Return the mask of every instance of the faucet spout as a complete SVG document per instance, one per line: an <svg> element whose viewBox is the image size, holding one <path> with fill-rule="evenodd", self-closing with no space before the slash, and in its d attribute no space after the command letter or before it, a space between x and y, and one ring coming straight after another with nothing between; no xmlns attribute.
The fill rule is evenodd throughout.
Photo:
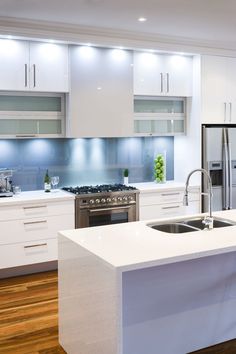
<svg viewBox="0 0 236 354"><path fill-rule="evenodd" d="M195 169L189 173L186 180L184 197L183 202L184 205L188 206L188 190L190 177L196 172L200 172L204 174L207 177L208 181L208 188L207 197L208 195L209 216L206 217L204 221L204 224L209 228L207 229L212 229L213 227L212 207L212 183L211 178L209 174L205 169L199 168L200 169ZM202 193L200 194L206 195L206 193Z"/></svg>

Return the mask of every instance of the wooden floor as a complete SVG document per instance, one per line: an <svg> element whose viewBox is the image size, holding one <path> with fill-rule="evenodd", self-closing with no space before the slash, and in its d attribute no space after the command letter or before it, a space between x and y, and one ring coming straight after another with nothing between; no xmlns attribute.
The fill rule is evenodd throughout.
<svg viewBox="0 0 236 354"><path fill-rule="evenodd" d="M9 354L48 354L65 353L58 343L58 307L57 274L56 270L55 271L19 277L0 280L0 353Z"/></svg>
<svg viewBox="0 0 236 354"><path fill-rule="evenodd" d="M57 274L56 270L32 275L0 280L0 354L65 354L64 350L59 346L58 339L58 309ZM236 354L236 339L210 348L194 352L194 354Z"/></svg>

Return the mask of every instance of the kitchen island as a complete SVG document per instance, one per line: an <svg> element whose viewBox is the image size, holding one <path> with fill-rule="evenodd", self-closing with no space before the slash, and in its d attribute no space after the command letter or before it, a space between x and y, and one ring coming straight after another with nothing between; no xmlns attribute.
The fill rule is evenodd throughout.
<svg viewBox="0 0 236 354"><path fill-rule="evenodd" d="M217 228L210 231L197 231L180 234L168 234L153 229L146 225L152 222L139 222L67 231L59 233L59 333L60 343L69 354L183 354L231 339L236 337L236 316L234 311L236 304L236 226ZM228 219L236 222L236 210L215 213L216 216Z"/></svg>

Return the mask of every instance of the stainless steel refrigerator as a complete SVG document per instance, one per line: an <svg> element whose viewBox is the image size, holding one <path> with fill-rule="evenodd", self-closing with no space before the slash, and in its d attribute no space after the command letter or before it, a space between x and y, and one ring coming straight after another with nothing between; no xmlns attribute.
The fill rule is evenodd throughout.
<svg viewBox="0 0 236 354"><path fill-rule="evenodd" d="M202 167L206 169L210 174L213 186L213 197L212 202L214 211L232 209L236 208L236 126L227 125L203 125L202 130ZM202 206L203 211L207 211L208 207L208 202L203 195ZM207 180L203 177L202 184L202 191L206 192L208 187L207 184Z"/></svg>

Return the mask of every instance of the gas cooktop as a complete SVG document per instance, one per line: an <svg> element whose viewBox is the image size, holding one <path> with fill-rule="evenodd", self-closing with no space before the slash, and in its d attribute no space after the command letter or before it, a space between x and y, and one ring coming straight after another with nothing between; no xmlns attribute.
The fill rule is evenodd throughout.
<svg viewBox="0 0 236 354"><path fill-rule="evenodd" d="M121 184L104 184L102 185L91 186L63 187L62 189L69 192L73 193L77 195L84 194L89 194L113 192L121 192L135 190L137 189L134 187Z"/></svg>

